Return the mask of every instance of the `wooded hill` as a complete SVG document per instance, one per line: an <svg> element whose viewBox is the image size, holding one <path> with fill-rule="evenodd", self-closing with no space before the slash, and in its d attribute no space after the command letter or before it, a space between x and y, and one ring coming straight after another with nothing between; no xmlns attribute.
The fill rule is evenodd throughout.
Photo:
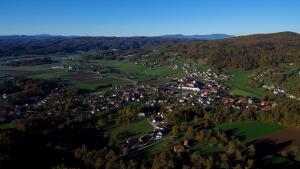
<svg viewBox="0 0 300 169"><path fill-rule="evenodd" d="M283 32L271 34L261 34L236 37L227 39L206 41L202 40L190 40L156 37L68 37L70 38L56 37L29 39L25 38L10 40L0 38L0 57L14 55L42 54L63 53L72 53L80 51L101 50L118 51L117 54L120 55L125 52L139 51L136 55L138 59L143 51L162 51L159 56L149 53L148 57L165 57L170 57L170 53L176 53L176 56L186 61L191 61L194 63L210 64L217 68L231 67L232 68L247 69L273 67L281 63L285 63L300 62L300 35L292 32ZM158 60L164 60L161 58Z"/></svg>
<svg viewBox="0 0 300 169"><path fill-rule="evenodd" d="M6 37L0 38L0 57L6 56L29 55L38 55L58 53L74 53L79 51L102 50L116 50L125 51L139 49L148 46L156 46L161 45L165 43L175 43L179 41L187 41L184 39L177 39L157 37L61 37L63 36L58 37L56 36L44 38L30 37L16 37Z"/></svg>
<svg viewBox="0 0 300 169"><path fill-rule="evenodd" d="M288 32L281 32L283 33L265 34L261 34L246 36L242 36L223 40L203 41L184 42L170 45L166 45L160 48L165 53L171 52L183 57L184 59L189 60L195 61L199 63L208 63L218 68L230 67L232 68L247 69L272 67L277 65L280 63L285 63L300 62L300 35L296 33Z"/></svg>

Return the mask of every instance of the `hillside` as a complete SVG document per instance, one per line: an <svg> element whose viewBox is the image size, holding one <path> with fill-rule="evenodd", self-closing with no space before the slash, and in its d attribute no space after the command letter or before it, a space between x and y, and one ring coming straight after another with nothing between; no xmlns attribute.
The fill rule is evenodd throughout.
<svg viewBox="0 0 300 169"><path fill-rule="evenodd" d="M65 53L74 53L80 51L84 51L99 50L106 51L107 55L123 55L127 53L134 53L137 60L146 52L148 54L146 60L154 61L155 59L157 63L161 62L167 58L174 58L174 56L187 62L189 62L212 65L217 68L223 68L227 67L231 68L246 69L267 68L276 66L280 63L287 63L300 62L300 34L289 32L283 32L271 34L261 34L236 37L226 39L212 40L207 41L188 38L179 38L182 36L163 37L76 37L40 36L32 38L20 36L10 37L14 40L7 40L8 37L0 39L0 57L7 56L42 54ZM148 50L137 50L146 48Z"/></svg>
<svg viewBox="0 0 300 169"><path fill-rule="evenodd" d="M197 41L180 43L169 45L165 45L159 49L164 52L166 57L170 53L174 53L186 60L190 60L194 62L210 64L218 68L230 67L233 68L244 69L263 68L275 66L281 63L300 62L300 35L292 32L283 32L281 33L252 35L236 37L228 39L208 41Z"/></svg>
<svg viewBox="0 0 300 169"><path fill-rule="evenodd" d="M36 36L32 37L22 36L8 36L0 38L0 57L6 56L27 55L37 55L59 53L72 53L80 51L101 50L118 50L122 51L139 49L143 47L150 46L154 46L161 45L167 43L175 43L179 41L186 41L183 39L175 39L156 37L76 37L48 36Z"/></svg>

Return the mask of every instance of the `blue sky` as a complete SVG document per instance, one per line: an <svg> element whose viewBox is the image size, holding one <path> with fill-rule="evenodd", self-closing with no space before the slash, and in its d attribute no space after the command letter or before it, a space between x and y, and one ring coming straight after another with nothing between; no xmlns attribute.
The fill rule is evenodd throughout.
<svg viewBox="0 0 300 169"><path fill-rule="evenodd" d="M23 34L29 35L36 34L77 35L106 36L130 36L143 35L147 36L169 34L200 34L223 33L235 35L241 35L257 33L265 33L285 31L292 31L300 33L300 0L0 0L0 35Z"/></svg>

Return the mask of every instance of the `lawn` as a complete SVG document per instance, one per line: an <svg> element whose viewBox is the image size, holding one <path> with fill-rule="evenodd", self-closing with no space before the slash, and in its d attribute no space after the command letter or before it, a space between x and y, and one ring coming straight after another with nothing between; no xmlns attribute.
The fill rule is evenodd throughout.
<svg viewBox="0 0 300 169"><path fill-rule="evenodd" d="M111 135L117 135L117 134L126 132L131 133L137 134L142 133L144 134L151 133L152 129L153 129L151 125L150 124L147 119L143 119L127 124L120 124L111 129Z"/></svg>
<svg viewBox="0 0 300 169"><path fill-rule="evenodd" d="M252 71L231 70L229 71L230 77L230 79L224 83L232 89L229 91L231 95L238 95L245 96L256 97L262 99L263 99L266 94L266 91L262 88L254 88L249 85L249 83L248 83L254 72Z"/></svg>
<svg viewBox="0 0 300 169"><path fill-rule="evenodd" d="M245 121L243 122L238 122L226 123L220 124L216 126L217 128L228 132L233 132L233 134L244 139L248 141L256 139L267 135L276 132L278 132L284 129L284 127L279 125L263 123L264 122L252 121Z"/></svg>

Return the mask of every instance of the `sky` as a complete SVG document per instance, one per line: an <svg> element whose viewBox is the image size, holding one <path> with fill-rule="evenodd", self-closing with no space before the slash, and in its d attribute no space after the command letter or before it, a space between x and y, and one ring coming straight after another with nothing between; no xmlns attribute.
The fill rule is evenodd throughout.
<svg viewBox="0 0 300 169"><path fill-rule="evenodd" d="M291 31L300 33L300 0L0 0L0 35L12 35L16 34L29 35L43 34L62 35L115 36L149 36L177 34L193 35L194 34L204 34L223 33L233 35L244 35L260 33L269 33L287 31Z"/></svg>

